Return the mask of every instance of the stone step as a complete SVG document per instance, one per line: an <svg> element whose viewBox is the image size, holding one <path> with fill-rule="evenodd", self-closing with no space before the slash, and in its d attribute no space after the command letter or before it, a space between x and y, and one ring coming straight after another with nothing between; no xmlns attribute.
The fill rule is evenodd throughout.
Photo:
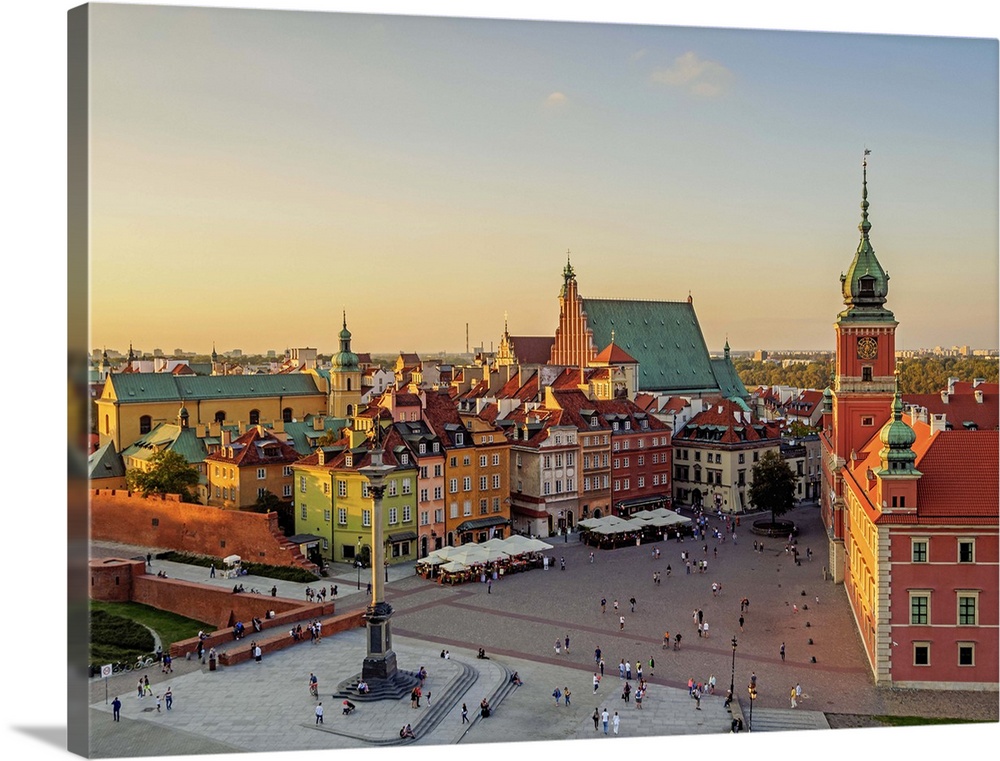
<svg viewBox="0 0 1000 761"><path fill-rule="evenodd" d="M790 709L758 709L753 712L753 718L752 731L759 732L794 731L820 729L829 729L830 725L823 712L788 708ZM745 711L743 716L747 717L749 713Z"/></svg>

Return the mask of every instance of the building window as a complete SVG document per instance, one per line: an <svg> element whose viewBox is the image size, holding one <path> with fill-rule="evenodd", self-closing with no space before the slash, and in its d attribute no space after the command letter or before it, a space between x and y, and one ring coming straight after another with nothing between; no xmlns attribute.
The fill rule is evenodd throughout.
<svg viewBox="0 0 1000 761"><path fill-rule="evenodd" d="M215 423L224 423L226 418L226 414L224 410L220 410L215 413L214 418Z"/></svg>
<svg viewBox="0 0 1000 761"><path fill-rule="evenodd" d="M463 466L468 466L471 464L471 460L470 456L467 455L463 457Z"/></svg>
<svg viewBox="0 0 1000 761"><path fill-rule="evenodd" d="M267 492L266 488L260 486L257 490L257 497L258 499L263 498L265 493Z"/></svg>
<svg viewBox="0 0 1000 761"><path fill-rule="evenodd" d="M479 463L480 467L486 467L487 465L488 460L487 455L481 455L479 459Z"/></svg>
<svg viewBox="0 0 1000 761"><path fill-rule="evenodd" d="M958 542L958 563L971 563L975 562L975 551L974 553L975 543L973 539L960 539Z"/></svg>
<svg viewBox="0 0 1000 761"><path fill-rule="evenodd" d="M257 480L266 480L266 468L257 468Z"/></svg>
<svg viewBox="0 0 1000 761"><path fill-rule="evenodd" d="M367 480L362 482L362 498L366 499L370 498L370 484Z"/></svg>
<svg viewBox="0 0 1000 761"><path fill-rule="evenodd" d="M869 382L873 380L872 367L870 366L864 366L862 369L862 381Z"/></svg>
<svg viewBox="0 0 1000 761"><path fill-rule="evenodd" d="M287 498L292 496L292 486L289 484L285 484L283 487L283 497Z"/></svg>
<svg viewBox="0 0 1000 761"><path fill-rule="evenodd" d="M444 521L444 513L443 509L436 509L434 512L434 519L435 523L440 523Z"/></svg>
<svg viewBox="0 0 1000 761"><path fill-rule="evenodd" d="M439 500L443 498L443 488L440 486L434 486L434 499Z"/></svg>
<svg viewBox="0 0 1000 761"><path fill-rule="evenodd" d="M306 476L300 476L299 482L300 488L300 492L305 493L306 491Z"/></svg>
<svg viewBox="0 0 1000 761"><path fill-rule="evenodd" d="M387 489L388 496L392 497L397 495L397 481L394 479L388 481L388 491Z"/></svg>
<svg viewBox="0 0 1000 761"><path fill-rule="evenodd" d="M929 594L924 592L916 593L910 593L910 625L927 625L929 622Z"/></svg>
<svg viewBox="0 0 1000 761"><path fill-rule="evenodd" d="M458 516L458 506L457 502L450 503L450 518L455 520Z"/></svg>
<svg viewBox="0 0 1000 761"><path fill-rule="evenodd" d="M645 485L645 480L643 476L639 476L638 479L638 488L643 488Z"/></svg>
<svg viewBox="0 0 1000 761"><path fill-rule="evenodd" d="M465 500L463 503L463 516L467 517L472 515L472 509L471 500Z"/></svg>
<svg viewBox="0 0 1000 761"><path fill-rule="evenodd" d="M287 465L283 467L282 475L286 477L289 477L293 475L292 467L288 465Z"/></svg>
<svg viewBox="0 0 1000 761"><path fill-rule="evenodd" d="M743 453L739 453L738 456L738 464L744 464L745 462L745 454Z"/></svg>
<svg viewBox="0 0 1000 761"><path fill-rule="evenodd" d="M458 489L458 482L457 478L453 478L449 480L449 493L457 493Z"/></svg>
<svg viewBox="0 0 1000 761"><path fill-rule="evenodd" d="M418 446L418 450L419 454L425 454L426 452L426 443L424 442L420 442Z"/></svg>
<svg viewBox="0 0 1000 761"><path fill-rule="evenodd" d="M330 522L331 518L331 512L329 509L325 509L324 512L324 521L326 522Z"/></svg>
<svg viewBox="0 0 1000 761"><path fill-rule="evenodd" d="M543 495L549 495L551 492L551 483L547 481L543 483Z"/></svg>
<svg viewBox="0 0 1000 761"><path fill-rule="evenodd" d="M480 476L479 483L479 487L480 491L485 491L487 488L488 480L488 476Z"/></svg>
<svg viewBox="0 0 1000 761"><path fill-rule="evenodd" d="M492 455L492 465L495 466L499 466L500 464L500 455L496 453Z"/></svg>
<svg viewBox="0 0 1000 761"><path fill-rule="evenodd" d="M152 419L149 415L140 416L139 429L140 434L146 434L150 432L152 427L151 423Z"/></svg>
<svg viewBox="0 0 1000 761"><path fill-rule="evenodd" d="M566 454L566 467L573 467L575 459L573 451Z"/></svg>
<svg viewBox="0 0 1000 761"><path fill-rule="evenodd" d="M424 526L429 524L429 511L422 511L420 514L420 526Z"/></svg>
<svg viewBox="0 0 1000 761"><path fill-rule="evenodd" d="M976 626L978 622L977 612L978 594L970 592L959 592L958 597L958 625L963 626Z"/></svg>
<svg viewBox="0 0 1000 761"><path fill-rule="evenodd" d="M492 489L496 490L500 488L500 475L495 473L492 477Z"/></svg>
<svg viewBox="0 0 1000 761"><path fill-rule="evenodd" d="M366 509L362 511L362 522L364 527L371 527L371 511Z"/></svg>
<svg viewBox="0 0 1000 761"><path fill-rule="evenodd" d="M463 491L471 491L471 477L466 475L463 479Z"/></svg>
<svg viewBox="0 0 1000 761"><path fill-rule="evenodd" d="M912 562L919 563L927 562L928 546L928 540L924 539L913 539L911 544L912 550Z"/></svg>
<svg viewBox="0 0 1000 761"><path fill-rule="evenodd" d="M344 480L338 480L337 483L338 496L342 498L347 496L347 482Z"/></svg>
<svg viewBox="0 0 1000 761"><path fill-rule="evenodd" d="M425 502L429 501L429 494L428 489L424 488L420 490L420 502Z"/></svg>
<svg viewBox="0 0 1000 761"><path fill-rule="evenodd" d="M874 425L874 416L863 416L861 420L861 424L866 427L870 427Z"/></svg>
<svg viewBox="0 0 1000 761"><path fill-rule="evenodd" d="M260 414L259 410L254 409L249 412L249 425L258 425L260 421Z"/></svg>
<svg viewBox="0 0 1000 761"><path fill-rule="evenodd" d="M913 647L913 665L918 666L930 666L930 643L924 642L914 642Z"/></svg>
<svg viewBox="0 0 1000 761"><path fill-rule="evenodd" d="M306 520L308 515L307 509L307 505L304 503L300 503L300 516L302 520Z"/></svg>
<svg viewBox="0 0 1000 761"><path fill-rule="evenodd" d="M493 504L492 508L494 513L500 512L501 508L500 501L500 497L493 497Z"/></svg>
<svg viewBox="0 0 1000 761"><path fill-rule="evenodd" d="M390 525L398 523L398 511L396 507L391 507L388 511L388 521Z"/></svg>
<svg viewBox="0 0 1000 761"><path fill-rule="evenodd" d="M411 507L408 505L404 505L402 509L402 522L407 523L412 520L411 515Z"/></svg>
<svg viewBox="0 0 1000 761"><path fill-rule="evenodd" d="M407 495L411 493L411 478L404 478L402 481L402 494Z"/></svg>
<svg viewBox="0 0 1000 761"><path fill-rule="evenodd" d="M482 515L486 515L488 512L488 499L484 498L480 499L479 512Z"/></svg>
<svg viewBox="0 0 1000 761"><path fill-rule="evenodd" d="M440 464L435 464L434 469L434 477L440 477L443 475L442 470L442 465Z"/></svg>
<svg viewBox="0 0 1000 761"><path fill-rule="evenodd" d="M347 525L347 512L346 508L338 508L338 525Z"/></svg>
<svg viewBox="0 0 1000 761"><path fill-rule="evenodd" d="M975 644L967 642L958 642L958 666L975 666Z"/></svg>

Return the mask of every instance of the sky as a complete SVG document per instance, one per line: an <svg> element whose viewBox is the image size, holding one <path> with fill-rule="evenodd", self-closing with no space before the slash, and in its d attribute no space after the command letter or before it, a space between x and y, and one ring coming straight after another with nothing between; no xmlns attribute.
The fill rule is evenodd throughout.
<svg viewBox="0 0 1000 761"><path fill-rule="evenodd" d="M299 346L334 352L344 310L358 351L464 351L467 346L498 345L505 313L513 335L552 335L557 324L561 272L569 253L583 297L679 301L691 294L709 350L766 348L833 349L833 321L842 305L839 280L858 246L863 152L868 147L871 242L891 279L888 305L898 320L897 347L997 346L997 40L722 29L641 25L97 5L91 16L91 347L261 352Z"/></svg>

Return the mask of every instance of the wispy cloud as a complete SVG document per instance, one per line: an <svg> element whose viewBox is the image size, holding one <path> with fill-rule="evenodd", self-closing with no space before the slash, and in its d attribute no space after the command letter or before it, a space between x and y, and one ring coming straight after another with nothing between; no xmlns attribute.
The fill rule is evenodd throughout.
<svg viewBox="0 0 1000 761"><path fill-rule="evenodd" d="M655 70L651 76L653 81L670 86L682 88L696 95L706 97L715 97L724 93L733 79L733 73L719 62L700 58L695 52L689 51L678 57L670 68Z"/></svg>
<svg viewBox="0 0 1000 761"><path fill-rule="evenodd" d="M630 60L633 62L645 57L649 51L644 48L638 50L630 56Z"/></svg>
<svg viewBox="0 0 1000 761"><path fill-rule="evenodd" d="M568 98L564 93L556 91L550 94L546 99L546 104L553 107L562 106L568 102Z"/></svg>

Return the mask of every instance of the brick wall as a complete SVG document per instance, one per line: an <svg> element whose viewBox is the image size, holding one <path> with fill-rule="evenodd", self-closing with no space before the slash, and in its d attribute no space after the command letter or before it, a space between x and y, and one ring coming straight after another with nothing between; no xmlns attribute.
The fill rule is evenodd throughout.
<svg viewBox="0 0 1000 761"><path fill-rule="evenodd" d="M133 579L146 573L144 561L129 560L118 558L107 558L109 559L91 560L89 564L90 578L90 598L97 600L119 602L127 602L132 599Z"/></svg>
<svg viewBox="0 0 1000 761"><path fill-rule="evenodd" d="M219 655L219 664L226 666L233 665L251 660L253 656L251 650L251 643L256 642L261 648L263 656L269 653L295 645L311 641L305 627L303 627L303 637L296 641L288 633L287 629L277 634L272 632L270 636L265 636L265 632L258 633L253 631L251 626L250 632L244 639L245 647L233 648ZM364 627L366 624L361 611L321 619L322 626L321 631L323 637L347 630Z"/></svg>
<svg viewBox="0 0 1000 761"><path fill-rule="evenodd" d="M145 497L122 490L90 490L90 515L91 539L98 541L111 541L218 557L237 554L246 562L255 562L273 565L302 567L314 571L318 570L302 556L297 547L285 539L278 526L276 513L258 514L183 503L176 494Z"/></svg>

